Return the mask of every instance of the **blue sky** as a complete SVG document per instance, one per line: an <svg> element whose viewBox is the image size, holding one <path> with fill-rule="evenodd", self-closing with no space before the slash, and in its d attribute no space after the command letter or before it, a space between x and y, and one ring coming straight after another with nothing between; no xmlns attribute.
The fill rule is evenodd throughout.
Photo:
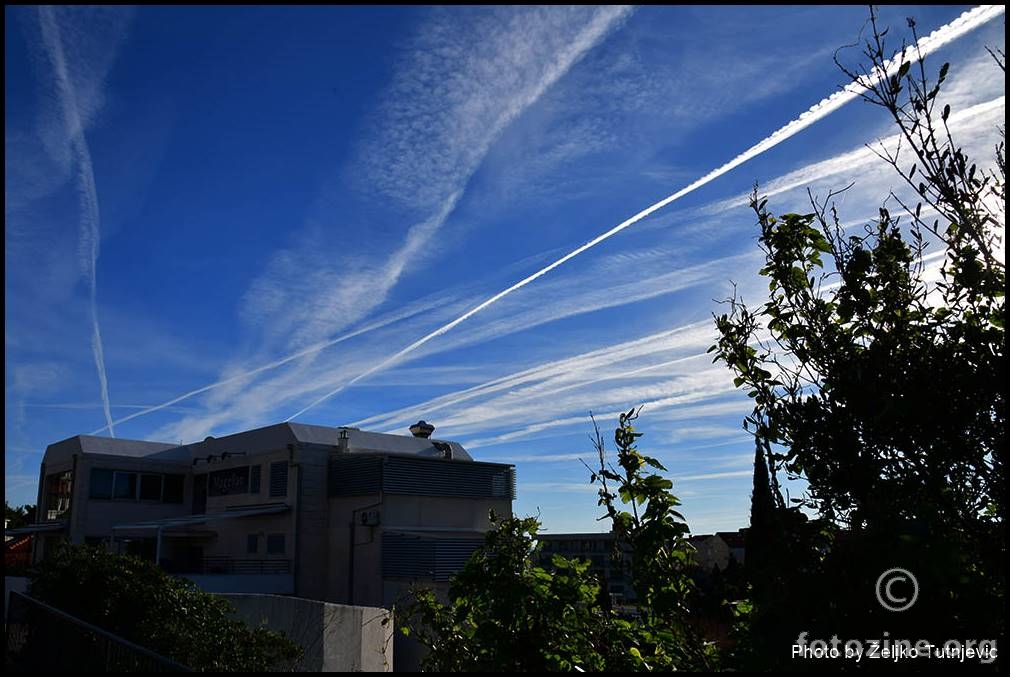
<svg viewBox="0 0 1010 677"><path fill-rule="evenodd" d="M865 146L893 134L881 110L855 100L459 322L465 313L741 154L847 84L831 59L836 48L854 42L867 17L864 7L509 7L5 8L5 492L11 504L34 502L39 463L46 444L84 432L130 438L188 442L288 420L402 433L421 417L437 426L435 436L462 442L477 459L516 463L519 481L518 513L537 514L549 531L602 530L594 491L579 457L592 462L590 410L609 434L619 411L643 404L641 448L666 464L694 533L736 529L747 524L753 446L740 424L750 401L732 388L732 374L704 353L715 338L711 316L736 285L746 301L762 301L756 226L745 200L757 180L777 212L806 211L806 186L820 194L856 182L838 206L854 225L871 220L896 180ZM947 92L964 144L986 160L1005 116L1005 81L984 50L1005 45L1001 15L940 48L930 62L952 61ZM898 29L913 15L923 36L952 21L971 6L882 7L881 21Z"/></svg>

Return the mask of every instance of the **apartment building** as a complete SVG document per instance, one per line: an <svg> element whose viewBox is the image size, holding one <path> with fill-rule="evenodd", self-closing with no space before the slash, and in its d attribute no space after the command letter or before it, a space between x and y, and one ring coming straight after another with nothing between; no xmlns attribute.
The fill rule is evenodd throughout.
<svg viewBox="0 0 1010 677"><path fill-rule="evenodd" d="M540 544L539 561L541 566L549 567L553 555L558 554L568 558L590 561L590 572L594 574L609 594L614 605L624 605L633 604L636 600L631 578L632 553L629 547L623 543L615 544L615 534L611 532L599 533L540 533L537 537Z"/></svg>
<svg viewBox="0 0 1010 677"><path fill-rule="evenodd" d="M98 544L158 561L166 570L191 578L207 591L288 594L336 603L389 607L415 582L444 583L463 563L489 528L489 510L509 517L515 495L515 470L511 465L475 461L459 443L431 439L432 426L421 422L411 428L412 435L391 435L354 429L284 423L183 445L79 435L48 446L40 469L38 523L16 531L35 534L33 558L43 558L56 541Z"/></svg>

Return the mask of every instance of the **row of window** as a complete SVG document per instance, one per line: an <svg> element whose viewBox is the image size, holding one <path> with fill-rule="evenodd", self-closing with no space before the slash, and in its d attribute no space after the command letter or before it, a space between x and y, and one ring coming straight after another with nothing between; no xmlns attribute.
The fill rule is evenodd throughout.
<svg viewBox="0 0 1010 677"><path fill-rule="evenodd" d="M276 534L268 534L266 537L266 554L285 554L285 534L281 533ZM247 554L258 554L259 550L259 534L249 534L247 537Z"/></svg>
<svg viewBox="0 0 1010 677"><path fill-rule="evenodd" d="M90 499L102 499L183 503L185 475L152 473L93 468L91 472L89 495ZM261 490L261 465L253 465L208 473L208 492L210 496L221 496L250 493L259 494ZM288 461L270 463L269 497L286 497L288 488ZM69 506L69 479L62 483L56 480L59 476L52 476L49 494L54 495L59 493L55 487L65 486L66 501ZM55 505L55 499L49 503Z"/></svg>
<svg viewBox="0 0 1010 677"><path fill-rule="evenodd" d="M249 493L254 494L259 494L261 490L261 481L262 465L251 465L218 470L208 473L208 496L215 497ZM269 497L283 497L287 496L288 480L288 461L278 461L270 463L269 492Z"/></svg>
<svg viewBox="0 0 1010 677"><path fill-rule="evenodd" d="M613 541L608 539L557 540L551 539L544 539L542 542L542 549L546 552L571 553L584 552L610 552L613 547Z"/></svg>
<svg viewBox="0 0 1010 677"><path fill-rule="evenodd" d="M174 474L144 473L95 468L91 472L91 478L89 490L89 499L107 499L172 503L182 503L184 492L184 474Z"/></svg>

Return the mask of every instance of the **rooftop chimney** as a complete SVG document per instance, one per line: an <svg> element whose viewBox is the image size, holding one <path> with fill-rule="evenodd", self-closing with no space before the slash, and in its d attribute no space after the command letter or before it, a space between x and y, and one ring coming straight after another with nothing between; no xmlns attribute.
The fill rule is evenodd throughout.
<svg viewBox="0 0 1010 677"><path fill-rule="evenodd" d="M435 429L433 425L427 423L423 420L420 420L419 422L409 427L411 433L414 437L428 439Z"/></svg>

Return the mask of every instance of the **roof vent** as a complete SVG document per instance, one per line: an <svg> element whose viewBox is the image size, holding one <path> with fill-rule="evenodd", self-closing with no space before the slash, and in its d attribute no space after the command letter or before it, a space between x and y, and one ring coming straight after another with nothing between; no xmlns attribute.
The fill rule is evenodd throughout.
<svg viewBox="0 0 1010 677"><path fill-rule="evenodd" d="M414 437L428 439L435 429L433 425L426 423L423 419L410 427L409 430Z"/></svg>

